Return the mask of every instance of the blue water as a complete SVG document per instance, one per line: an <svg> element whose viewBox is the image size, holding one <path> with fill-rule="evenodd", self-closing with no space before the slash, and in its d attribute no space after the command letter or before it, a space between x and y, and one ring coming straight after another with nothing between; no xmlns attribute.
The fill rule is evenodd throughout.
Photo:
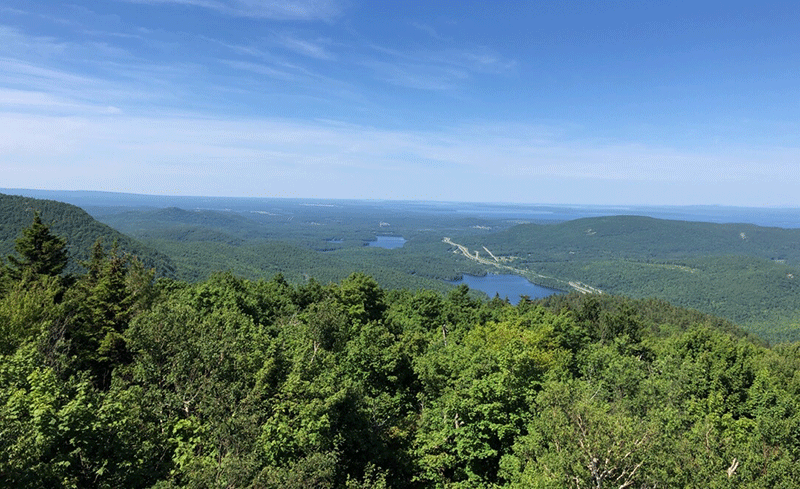
<svg viewBox="0 0 800 489"><path fill-rule="evenodd" d="M562 292L558 290L545 287L534 284L524 278L517 275L511 275L487 274L486 276L480 277L465 274L460 281L450 282L456 285L465 284L472 289L481 290L491 297L497 295L502 299L508 298L511 303L516 305L519 301L521 295L525 295L533 299L545 297Z"/></svg>
<svg viewBox="0 0 800 489"><path fill-rule="evenodd" d="M376 241L371 241L367 243L371 247L378 247L387 249L391 249L400 248L404 246L406 239L402 237L392 236L376 236Z"/></svg>

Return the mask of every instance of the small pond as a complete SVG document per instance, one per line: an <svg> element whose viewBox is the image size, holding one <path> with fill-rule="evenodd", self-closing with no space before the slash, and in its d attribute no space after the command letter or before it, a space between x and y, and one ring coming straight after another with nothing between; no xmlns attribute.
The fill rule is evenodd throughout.
<svg viewBox="0 0 800 489"><path fill-rule="evenodd" d="M391 249L400 248L404 246L406 239L402 237L394 236L380 236L376 236L376 241L370 241L366 244L371 247L378 247L387 249Z"/></svg>

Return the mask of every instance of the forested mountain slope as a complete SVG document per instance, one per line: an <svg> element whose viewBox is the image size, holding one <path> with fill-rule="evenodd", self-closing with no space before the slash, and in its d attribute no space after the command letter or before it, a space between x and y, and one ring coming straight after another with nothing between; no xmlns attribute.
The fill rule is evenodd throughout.
<svg viewBox="0 0 800 489"><path fill-rule="evenodd" d="M524 224L500 232L464 240L471 249L483 251L483 245L508 266L549 277L563 284L570 281L586 284L606 292L636 297L656 297L675 304L728 318L773 341L800 340L800 229L767 228L748 224L722 224L664 220L633 216L614 216L581 219L550 225Z"/></svg>
<svg viewBox="0 0 800 489"><path fill-rule="evenodd" d="M666 260L710 256L737 255L784 261L792 265L800 265L800 229L762 227L751 224L725 224L657 219L643 216L607 216L578 219L556 224L523 224L484 238L485 243L500 247L501 253L519 256L531 261L601 259Z"/></svg>
<svg viewBox="0 0 800 489"><path fill-rule="evenodd" d="M63 487L102 488L441 488L798 487L800 483L800 343L767 347L727 321L653 300L634 300L606 295L568 295L512 306L501 300L477 301L461 286L444 295L428 290L386 290L362 273L325 286L314 280L293 286L280 276L251 282L226 272L196 283L154 278L146 270L115 254L93 253L88 273L66 279L46 267L20 261L0 274L0 486L20 488Z"/></svg>
<svg viewBox="0 0 800 489"><path fill-rule="evenodd" d="M97 221L79 207L56 201L0 194L0 257L4 258L14 251L14 244L21 231L30 225L33 219L35 212L39 212L42 220L54 234L66 238L70 260L67 267L67 272L76 273L84 270L80 263L89 260L92 246L97 239L101 238L105 247L110 248L116 241L120 252L135 255L149 268L155 268L159 276L174 276L174 267L167 256L154 250L108 226Z"/></svg>
<svg viewBox="0 0 800 489"><path fill-rule="evenodd" d="M178 241L211 241L238 244L249 239L267 238L270 234L265 227L237 213L211 210L187 210L175 207L154 210L123 212L102 217L105 222L121 232L143 239L168 239Z"/></svg>

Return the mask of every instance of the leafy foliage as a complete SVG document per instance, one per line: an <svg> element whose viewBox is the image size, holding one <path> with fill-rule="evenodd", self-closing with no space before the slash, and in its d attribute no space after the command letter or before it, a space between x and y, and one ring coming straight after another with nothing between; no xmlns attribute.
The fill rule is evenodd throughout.
<svg viewBox="0 0 800 489"><path fill-rule="evenodd" d="M789 343L770 348L727 321L654 300L572 294L512 306L501 299L477 300L462 286L442 295L432 290L386 290L367 274L355 273L338 283L293 285L281 275L255 281L224 272L194 283L158 278L133 257L97 242L88 254L87 272L68 281L46 274L18 278L6 277L0 300L0 482L3 487L191 488L232 487L408 488L439 487L796 487L800 482L800 344Z"/></svg>

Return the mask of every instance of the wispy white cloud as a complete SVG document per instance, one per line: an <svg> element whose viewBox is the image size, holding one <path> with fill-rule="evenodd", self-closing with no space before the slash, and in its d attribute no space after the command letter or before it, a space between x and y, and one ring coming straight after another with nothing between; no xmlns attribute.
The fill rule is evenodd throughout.
<svg viewBox="0 0 800 489"><path fill-rule="evenodd" d="M424 131L386 130L367 126L324 121L303 122L270 118L229 120L187 116L133 117L123 114L86 114L79 116L36 115L6 111L0 114L0 132L7 136L0 142L0 159L4 167L4 185L14 187L87 188L114 190L136 188L138 192L222 195L257 195L379 198L391 190L393 198L434 198L459 201L458 196L506 195L506 200L525 200L524 194L503 194L506 188L537 188L547 181L589 182L597 189L639 185L675 187L741 188L756 179L777 178L797 184L796 167L799 148L774 148L742 153L731 149L714 152L689 152L634 143L598 142L564 139L560 128L501 124L508 132L497 131L497 125L488 122ZM49 101L24 94L0 92L0 100L18 98L33 105ZM753 162L770 161L767 169ZM365 180L373 183L369 189L362 189Z"/></svg>
<svg viewBox="0 0 800 489"><path fill-rule="evenodd" d="M195 49L203 53L205 44L213 43L224 48L223 57L205 54L189 60L171 57L143 57L114 43L98 43L93 38L70 40L28 35L15 28L0 26L0 87L25 92L31 102L34 92L40 101L51 100L52 104L24 104L25 110L39 110L44 113L63 114L72 106L77 114L114 107L129 113L159 112L170 111L177 107L212 107L219 104L217 95L224 94L237 100L264 99L265 93L298 103L302 100L328 104L340 102L360 106L365 104L364 96L348 81L329 77L303 62L304 57L288 56L283 48L279 50L274 36L262 41L262 45L227 42L203 36L195 36ZM141 33L150 51L179 52L178 46L159 45L158 37L169 38L161 33ZM264 84L265 79L273 80L268 84ZM21 110L18 102L14 107ZM214 53L213 49L204 52Z"/></svg>
<svg viewBox="0 0 800 489"><path fill-rule="evenodd" d="M470 77L466 71L447 65L429 63L387 62L370 60L363 63L367 67L371 69L377 79L396 85L423 90L448 90L458 87L458 82Z"/></svg>
<svg viewBox="0 0 800 489"><path fill-rule="evenodd" d="M152 4L172 4L190 6L209 9L231 16L281 20L292 20L311 21L315 20L332 21L341 14L342 9L338 2L331 0L294 0L286 1L254 0L123 0L131 3Z"/></svg>
<svg viewBox="0 0 800 489"><path fill-rule="evenodd" d="M47 89L55 89L59 87L63 89L75 88L85 86L92 82L94 78L41 66L9 58L0 58L0 83L8 85L19 85Z"/></svg>
<svg viewBox="0 0 800 489"><path fill-rule="evenodd" d="M368 47L380 56L368 56L361 61L363 65L373 70L377 79L397 85L426 90L448 90L463 86L469 79L482 74L505 75L513 72L517 65L515 60L505 58L499 54L485 47L469 48L448 48L437 50L430 49L426 50L406 50L390 49L383 46L373 44Z"/></svg>
<svg viewBox="0 0 800 489"><path fill-rule="evenodd" d="M114 43L98 42L93 39L77 38L66 40L53 37L29 35L15 28L0 25L0 89L15 90L28 93L28 101L34 92L40 101L48 98L53 101L52 112L62 113L69 107L75 107L78 114L98 107L137 108L141 110L153 110L155 104L167 102L173 106L178 98L188 98L191 94L191 85L183 82L198 79L199 65L178 60L157 61L136 55ZM37 104L42 111L48 110L46 104Z"/></svg>
<svg viewBox="0 0 800 489"><path fill-rule="evenodd" d="M455 65L460 66L475 72L500 74L507 73L515 69L518 63L514 60L505 58L487 48L482 48L473 50L455 50L449 51L439 54L431 55L431 59L438 59L442 62L449 62Z"/></svg>
<svg viewBox="0 0 800 489"><path fill-rule="evenodd" d="M48 57L56 55L63 55L67 47L67 43L59 41L53 37L25 35L18 29L4 25L0 25L0 53L6 56L29 56Z"/></svg>
<svg viewBox="0 0 800 489"><path fill-rule="evenodd" d="M443 40L445 38L439 34L433 27L428 24L423 23L419 22L411 22L410 25L415 28L423 32L432 38L439 40Z"/></svg>
<svg viewBox="0 0 800 489"><path fill-rule="evenodd" d="M63 98L47 93L33 91L8 89L0 88L0 107L4 107L8 110L29 111L39 112L44 111L49 113L58 112L66 112L70 114L120 114L122 109L112 106L102 106L67 98Z"/></svg>
<svg viewBox="0 0 800 489"><path fill-rule="evenodd" d="M142 34L138 34L118 32L109 31L93 29L86 29L80 32L86 35L90 36L112 38L131 39L135 39L141 41L147 41L147 38Z"/></svg>
<svg viewBox="0 0 800 489"><path fill-rule="evenodd" d="M278 41L284 48L296 53L313 58L325 60L332 60L336 58L327 48L323 43L325 41L313 41L285 34L278 37Z"/></svg>
<svg viewBox="0 0 800 489"><path fill-rule="evenodd" d="M270 59L274 59L274 56L264 49L253 44L238 44L211 37L201 35L197 38L221 46L236 54L258 58Z"/></svg>
<svg viewBox="0 0 800 489"><path fill-rule="evenodd" d="M174 104L177 98L184 98L189 95L183 91L175 92L171 80L177 77L187 77L186 72L195 69L190 66L139 63L118 63L110 61L103 63L103 73L94 75L73 72L68 70L48 67L8 58L0 58L0 89L20 93L36 94L39 100L49 99L55 101L51 107L52 111L61 113L70 106L75 106L78 114L93 107L117 107L123 110L128 109L150 111L165 103ZM45 104L38 104L39 109L46 114L49 107Z"/></svg>
<svg viewBox="0 0 800 489"><path fill-rule="evenodd" d="M8 14L19 15L28 15L29 13L27 11L10 7L4 6L0 6L0 12Z"/></svg>
<svg viewBox="0 0 800 489"><path fill-rule="evenodd" d="M290 73L286 71L277 69L271 66L262 63L258 63L247 61L241 61L222 59L218 61L237 70L241 70L276 79L287 81L294 81L298 80L297 75Z"/></svg>

